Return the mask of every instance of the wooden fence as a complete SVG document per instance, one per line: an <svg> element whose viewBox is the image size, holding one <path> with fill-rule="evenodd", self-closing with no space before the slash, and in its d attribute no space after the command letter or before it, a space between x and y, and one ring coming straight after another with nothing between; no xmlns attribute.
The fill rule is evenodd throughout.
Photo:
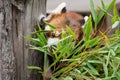
<svg viewBox="0 0 120 80"><path fill-rule="evenodd" d="M27 66L31 65L42 66L43 55L37 52L30 50L28 45L31 43L28 40L24 39L24 36L31 36L31 33L33 30L37 20L37 17L42 13L44 14L46 11L46 0L0 0L0 80L42 80L39 74L28 69Z"/></svg>

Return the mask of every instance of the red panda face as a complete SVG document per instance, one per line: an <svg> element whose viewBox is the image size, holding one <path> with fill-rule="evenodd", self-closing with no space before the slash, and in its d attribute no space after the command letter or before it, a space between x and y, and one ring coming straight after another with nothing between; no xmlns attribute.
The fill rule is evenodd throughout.
<svg viewBox="0 0 120 80"><path fill-rule="evenodd" d="M83 16L80 15L74 12L64 12L66 13L56 14L52 14L52 16L50 20L48 22L56 26L56 29L52 32L47 34L48 37L53 38L57 38L61 39L61 34L62 30L66 31L66 25L70 27L75 34L76 38L76 40L79 40L82 36L83 35L82 26L83 24L79 21L82 21L82 19L84 24L84 19ZM48 26L47 25L45 29L47 30L50 30L50 27Z"/></svg>
<svg viewBox="0 0 120 80"><path fill-rule="evenodd" d="M82 15L78 14L74 12L67 12L66 9L66 5L67 4L63 3L59 5L56 9L52 11L53 12L49 14L48 17L47 16L44 20L47 22L52 24L56 26L56 29L52 32L46 34L46 35L48 39L48 41L53 42L55 42L51 40L54 40L56 41L62 38L61 37L62 30L66 31L66 26L69 26L75 34L76 38L76 40L80 40L81 39L83 35L83 31L82 27L85 21ZM45 26L45 30L50 30L52 29L48 26Z"/></svg>

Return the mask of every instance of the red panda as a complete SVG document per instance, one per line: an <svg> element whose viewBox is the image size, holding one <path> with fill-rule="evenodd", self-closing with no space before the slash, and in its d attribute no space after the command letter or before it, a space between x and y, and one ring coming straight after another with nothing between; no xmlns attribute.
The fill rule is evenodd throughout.
<svg viewBox="0 0 120 80"><path fill-rule="evenodd" d="M61 4L46 17L42 15L39 17L40 23L42 28L43 25L44 26L46 27L43 27L45 30L51 30L51 27L47 26L45 26L46 25L42 23L46 22L50 23L56 26L56 29L52 32L47 33L46 35L48 40L48 44L54 43L60 39L61 39L61 34L62 30L66 31L66 25L68 25L72 30L75 34L76 38L76 40L81 40L81 38L82 38L84 34L83 33L84 24L87 20L87 17L83 17L83 16L74 12L67 12L66 9L66 5L67 4L63 3ZM106 31L106 27L105 29L103 25L99 27L98 30L102 31L102 32ZM49 77L53 74L49 72L52 72L50 71L46 71L47 74L49 73L49 74L51 75L45 75L49 78L51 78ZM94 29L92 29L92 34L90 35L94 34ZM113 27L113 28L117 26L114 24L112 27ZM99 31L98 33L95 34L99 35ZM118 23L118 22L116 23L117 25Z"/></svg>
<svg viewBox="0 0 120 80"><path fill-rule="evenodd" d="M76 40L77 39L81 38L83 34L82 29L82 24L78 21L83 20L83 17L82 16L77 14L73 12L65 12L67 13L58 14L54 14L52 19L49 21L48 22L56 26L56 30L52 32L52 33L48 36L52 38L55 37L61 38L61 37L62 28L65 32L66 30L66 25L67 25L72 29L76 36ZM57 35L59 36L55 36L55 34ZM47 28L46 28L44 29L49 29Z"/></svg>
<svg viewBox="0 0 120 80"><path fill-rule="evenodd" d="M48 38L48 43L53 43L51 42L58 41L60 38L61 40L61 34L62 30L66 31L66 25L70 27L71 29L75 34L76 38L74 39L79 40L82 38L83 34L83 28L82 28L85 22L84 17L81 15L74 12L68 12L66 9L66 3L63 3L61 4L46 17L42 19L44 20L42 21L45 21L52 24L56 26L56 29L54 31L47 34L46 35ZM49 26L45 26L45 30L51 30L51 28Z"/></svg>
<svg viewBox="0 0 120 80"><path fill-rule="evenodd" d="M45 21L52 24L56 26L56 29L52 32L46 34L46 35L48 39L48 44L51 43L53 43L59 40L60 38L61 40L61 34L62 30L66 31L66 25L68 25L72 30L75 34L76 38L75 40L81 40L81 39L83 36L83 30L85 21L87 21L87 19L81 15L74 12L68 12L66 9L66 3L62 2L64 3L61 4L56 8L46 17L40 16L39 19L43 24ZM92 30L91 35L95 36L99 36L101 34L100 31L104 33L105 32L109 29L109 28L104 25L106 23L105 22L104 19L102 23L100 22L100 24L99 22L100 26L98 24L98 29L97 27L96 33L92 27ZM51 27L47 26L46 25L44 29L47 30L51 30ZM114 27L114 25L110 27L111 29L115 28L116 26ZM119 23L117 22L116 22L117 24ZM103 24L102 26L101 24L102 24Z"/></svg>

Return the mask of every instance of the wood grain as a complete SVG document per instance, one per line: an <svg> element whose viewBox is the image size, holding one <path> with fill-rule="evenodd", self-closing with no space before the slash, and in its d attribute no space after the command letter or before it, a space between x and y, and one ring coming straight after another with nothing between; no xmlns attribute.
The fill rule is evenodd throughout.
<svg viewBox="0 0 120 80"><path fill-rule="evenodd" d="M43 64L43 54L40 53L29 49L29 46L30 42L23 37L26 36L31 36L31 32L35 29L34 28L33 26L36 24L37 20L37 17L42 13L44 14L46 10L46 0L0 0L0 80L41 80L41 78L39 74L35 71L32 71L27 68L28 66L33 65L38 66L42 66Z"/></svg>

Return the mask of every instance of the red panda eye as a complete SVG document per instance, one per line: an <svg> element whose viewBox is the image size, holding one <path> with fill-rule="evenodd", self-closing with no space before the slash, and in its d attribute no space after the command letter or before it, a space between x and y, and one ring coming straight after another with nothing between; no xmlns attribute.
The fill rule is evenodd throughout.
<svg viewBox="0 0 120 80"><path fill-rule="evenodd" d="M46 33L46 36L49 37L50 37L50 33Z"/></svg>
<svg viewBox="0 0 120 80"><path fill-rule="evenodd" d="M52 33L52 37L55 37L56 36L55 33Z"/></svg>
<svg viewBox="0 0 120 80"><path fill-rule="evenodd" d="M84 19L81 19L77 21L82 25L84 25L85 21Z"/></svg>

